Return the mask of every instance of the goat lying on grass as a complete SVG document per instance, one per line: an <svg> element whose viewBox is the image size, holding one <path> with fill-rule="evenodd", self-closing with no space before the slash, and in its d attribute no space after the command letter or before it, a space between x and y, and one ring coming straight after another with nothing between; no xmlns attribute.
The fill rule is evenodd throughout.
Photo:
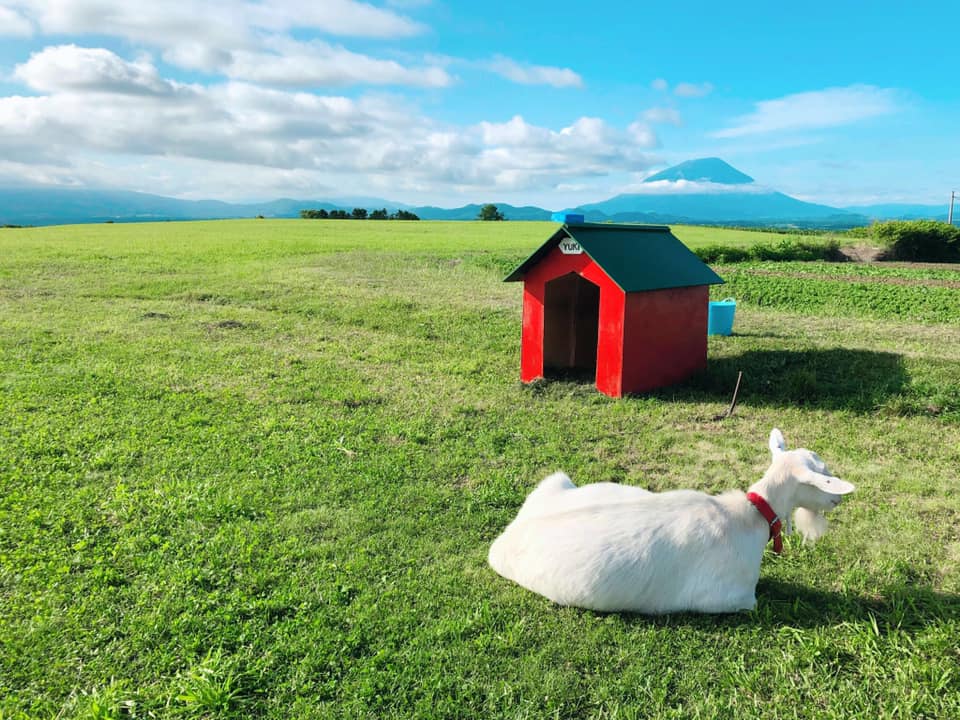
<svg viewBox="0 0 960 720"><path fill-rule="evenodd" d="M732 490L716 496L689 490L656 493L613 483L599 483L577 488L563 472L549 476L529 495L515 519L491 546L488 559L495 572L561 605L581 607L601 611L629 611L652 614L686 611L717 613L754 609L756 602L755 591L765 544L773 538L775 552L781 551L781 520L797 509L795 522L804 539L814 541L827 529L823 513L834 508L855 486L830 474L824 461L807 449L786 450L783 435L775 428L769 438L773 464L748 493Z"/></svg>

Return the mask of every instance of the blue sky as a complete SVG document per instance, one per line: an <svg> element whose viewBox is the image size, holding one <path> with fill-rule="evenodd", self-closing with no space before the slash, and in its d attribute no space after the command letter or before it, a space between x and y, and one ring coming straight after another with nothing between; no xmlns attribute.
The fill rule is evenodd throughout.
<svg viewBox="0 0 960 720"><path fill-rule="evenodd" d="M669 165L698 157L719 156L766 186L809 201L839 206L898 201L946 204L951 190L960 190L960 53L956 48L957 15L938 2L856 2L611 2L578 3L429 0L210 0L147 2L132 0L0 0L0 185L33 183L130 189L182 197L236 200L373 196L404 202L448 206L490 201L560 208L644 189L642 179Z"/></svg>

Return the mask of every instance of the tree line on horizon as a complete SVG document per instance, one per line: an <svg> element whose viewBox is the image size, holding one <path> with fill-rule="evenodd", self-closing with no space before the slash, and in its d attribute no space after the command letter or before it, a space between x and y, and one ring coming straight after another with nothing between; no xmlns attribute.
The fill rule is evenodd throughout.
<svg viewBox="0 0 960 720"><path fill-rule="evenodd" d="M369 211L364 208L355 208L350 212L340 209L328 210L322 209L305 209L300 211L300 218L305 219L347 219L364 220L368 219L375 220L406 220L417 221L421 219L414 213L400 209L392 214L385 208Z"/></svg>
<svg viewBox="0 0 960 720"><path fill-rule="evenodd" d="M302 209L299 214L301 219L345 219L364 220L368 219L375 220L421 220L416 214L405 210L399 209L391 215L386 208L369 211L364 208L354 208L351 212L341 209L326 210L327 209ZM477 219L483 221L505 221L507 217L493 204L484 204L478 213Z"/></svg>

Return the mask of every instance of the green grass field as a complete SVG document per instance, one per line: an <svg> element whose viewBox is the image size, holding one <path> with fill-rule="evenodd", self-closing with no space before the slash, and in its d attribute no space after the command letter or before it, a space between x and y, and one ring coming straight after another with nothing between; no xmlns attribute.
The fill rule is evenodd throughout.
<svg viewBox="0 0 960 720"><path fill-rule="evenodd" d="M820 237L824 242L833 236L829 233L815 234L805 233L799 236L792 236L779 232L767 232L759 230L734 229L703 226L672 225L671 230L690 247L695 248L715 244L720 244L731 247L745 247L761 243L776 244L789 237L796 239L814 242Z"/></svg>
<svg viewBox="0 0 960 720"><path fill-rule="evenodd" d="M0 229L0 718L960 718L960 292L953 269L758 263L718 268L730 281L713 294L739 298L735 336L709 339L710 369L683 385L642 397L612 400L575 381L519 384L520 286L500 279L551 234L552 224L271 221ZM765 557L755 613L646 618L562 609L499 578L485 565L486 550L542 476L563 468L579 483L617 480L658 490L747 488L767 467L766 437L777 425L791 444L813 448L859 489L833 514L831 532L813 549L789 538L784 555ZM725 242L725 231L678 228L689 244ZM713 420L727 406L738 370L745 380L733 418ZM758 232L729 242L765 241Z"/></svg>

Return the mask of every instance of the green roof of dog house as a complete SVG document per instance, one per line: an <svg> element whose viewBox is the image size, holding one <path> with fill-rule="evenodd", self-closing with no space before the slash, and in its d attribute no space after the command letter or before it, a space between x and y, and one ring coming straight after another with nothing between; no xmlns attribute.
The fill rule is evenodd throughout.
<svg viewBox="0 0 960 720"><path fill-rule="evenodd" d="M667 226L587 223L577 224L567 223L560 228L526 260L504 279L508 282L522 280L523 276L566 238L574 240L593 261L625 292L633 292L716 284L725 282L680 241Z"/></svg>

